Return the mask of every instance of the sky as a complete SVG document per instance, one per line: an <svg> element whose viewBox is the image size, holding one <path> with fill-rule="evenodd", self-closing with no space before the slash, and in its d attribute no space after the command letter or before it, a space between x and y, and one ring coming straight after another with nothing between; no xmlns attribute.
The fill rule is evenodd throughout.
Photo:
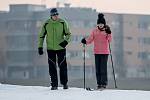
<svg viewBox="0 0 150 100"><path fill-rule="evenodd" d="M150 91L132 90L112 90L108 89L101 91L89 91L85 90L82 88L70 88L66 90L63 90L60 86L58 90L50 90L50 87L36 86L24 86L12 85L0 84L0 100L149 100L150 98Z"/></svg>
<svg viewBox="0 0 150 100"><path fill-rule="evenodd" d="M74 7L89 7L95 9L100 12L107 12L124 13L129 13L146 14L150 14L150 8L149 3L150 5L150 0L1 0L2 2L0 4L0 10L3 11L4 10L8 11L9 9L9 4L47 4L45 5L49 8L50 7L55 7L57 1L62 2L67 2L71 3L71 6Z"/></svg>

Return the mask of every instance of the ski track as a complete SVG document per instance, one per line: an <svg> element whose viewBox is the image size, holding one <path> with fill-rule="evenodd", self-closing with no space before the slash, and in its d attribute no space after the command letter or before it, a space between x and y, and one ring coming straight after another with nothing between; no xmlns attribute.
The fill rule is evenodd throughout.
<svg viewBox="0 0 150 100"><path fill-rule="evenodd" d="M6 85L0 84L0 100L60 100L58 99L63 100L150 100L150 91L131 90L118 90L108 89L101 91L88 91L84 89L80 88L70 87L69 89L65 90L64 91L62 87L57 88L59 89L57 90L50 90L50 87L36 86L28 86L10 85Z"/></svg>

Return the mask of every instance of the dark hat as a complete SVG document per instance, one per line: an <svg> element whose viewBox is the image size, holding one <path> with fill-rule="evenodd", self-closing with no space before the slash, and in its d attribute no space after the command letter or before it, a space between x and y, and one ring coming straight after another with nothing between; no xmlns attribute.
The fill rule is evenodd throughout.
<svg viewBox="0 0 150 100"><path fill-rule="evenodd" d="M56 8L52 8L50 11L50 15L52 16L56 15L60 15L59 14Z"/></svg>
<svg viewBox="0 0 150 100"><path fill-rule="evenodd" d="M100 13L98 15L97 24L101 24L99 23L106 25L106 20L105 22L104 14Z"/></svg>

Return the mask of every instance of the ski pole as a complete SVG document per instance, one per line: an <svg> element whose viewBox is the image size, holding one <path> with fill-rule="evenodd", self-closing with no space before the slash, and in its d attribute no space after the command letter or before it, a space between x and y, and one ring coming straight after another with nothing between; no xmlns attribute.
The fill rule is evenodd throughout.
<svg viewBox="0 0 150 100"><path fill-rule="evenodd" d="M84 70L83 68L84 73L83 77L84 81L84 90L85 88L85 44L83 44L83 54L84 54L83 59L84 65L83 63Z"/></svg>
<svg viewBox="0 0 150 100"><path fill-rule="evenodd" d="M114 67L112 54L110 44L109 40L108 39L110 53L112 66L113 72L113 76L115 84L115 88L117 88L117 86L115 74Z"/></svg>

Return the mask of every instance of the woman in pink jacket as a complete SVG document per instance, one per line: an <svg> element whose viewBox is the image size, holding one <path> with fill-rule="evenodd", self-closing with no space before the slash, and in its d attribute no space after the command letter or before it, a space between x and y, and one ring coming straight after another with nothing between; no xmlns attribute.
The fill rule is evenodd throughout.
<svg viewBox="0 0 150 100"><path fill-rule="evenodd" d="M93 29L89 37L85 39L84 37L81 41L83 44L92 44L90 43L94 42L94 51L95 59L96 73L97 85L97 89L102 89L106 88L107 84L108 84L107 75L107 67L108 55L110 54L109 47L109 43L111 40L111 31L108 25L106 25L106 22L103 14L99 12L97 22L97 27Z"/></svg>

